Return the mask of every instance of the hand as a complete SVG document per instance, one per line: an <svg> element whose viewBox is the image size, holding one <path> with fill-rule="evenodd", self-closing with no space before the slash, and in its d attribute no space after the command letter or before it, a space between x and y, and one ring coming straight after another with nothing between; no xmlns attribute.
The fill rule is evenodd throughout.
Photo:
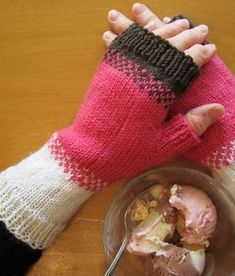
<svg viewBox="0 0 235 276"><path fill-rule="evenodd" d="M174 46L180 50L185 52L185 54L189 55L193 58L194 62L201 66L209 61L213 56L216 52L216 46L213 44L200 45L207 40L209 30L206 25L200 25L194 28L189 29L190 25L187 19L182 19L169 23L170 18L168 17L164 18L164 22L159 19L149 8L142 4L134 4L132 8L133 17L135 18L135 21L145 28L157 35L167 40ZM120 12L115 10L111 10L108 14L108 21L112 30L113 31L106 31L103 36L104 41L106 46L109 46L116 37L124 32L133 22L133 21L128 18Z"/></svg>
<svg viewBox="0 0 235 276"><path fill-rule="evenodd" d="M189 30L189 23L187 19L181 19L169 24L170 18L166 17L162 22L149 8L142 4L134 4L132 8L132 12L135 19L140 25L156 34L167 40L174 46L180 50L185 52L186 55L190 55L198 66L202 66L210 60L216 52L216 48L214 44L201 45L208 37L208 27L205 25L200 25ZM209 126L216 122L224 113L224 108L222 104L212 103L194 109L188 112L185 116L193 131L199 136L203 134ZM103 36L104 41L106 46L109 46L116 37L124 32L124 31L134 22L120 12L115 10L111 10L108 15L108 20L110 24L112 31L106 31Z"/></svg>

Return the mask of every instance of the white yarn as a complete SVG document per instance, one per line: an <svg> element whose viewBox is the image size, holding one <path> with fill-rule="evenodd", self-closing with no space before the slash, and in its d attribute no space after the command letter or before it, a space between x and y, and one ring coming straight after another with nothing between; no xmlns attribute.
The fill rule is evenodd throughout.
<svg viewBox="0 0 235 276"><path fill-rule="evenodd" d="M233 140L227 145L221 145L221 149L214 152L213 152L203 161L202 162L206 167L211 168L214 177L231 195L234 199L235 201L235 162L234 158L235 154L235 140ZM226 166L225 167L224 163L228 163L231 165ZM219 169L215 169L218 165L222 167Z"/></svg>
<svg viewBox="0 0 235 276"><path fill-rule="evenodd" d="M214 152L211 152L209 156L204 160L202 160L202 164L203 164L209 168L211 168L212 169L217 167L218 165L221 166L225 163L223 162L229 162L231 165L234 161L235 151L235 140L234 140L229 143L230 144L221 145L220 149Z"/></svg>
<svg viewBox="0 0 235 276"><path fill-rule="evenodd" d="M51 155L47 144L45 146L15 166L8 169L0 173L0 220L4 222L8 230L16 236L20 240L28 244L35 249L43 249L49 246L63 229L82 203L90 197L93 193L81 188L70 180L68 175L63 172L63 168L58 165ZM214 172L214 176L235 199L235 163L233 162L230 166L219 169Z"/></svg>
<svg viewBox="0 0 235 276"><path fill-rule="evenodd" d="M81 188L76 184L69 180L68 176L63 173L63 169L58 166L51 156L47 144L45 146L15 166L7 169L0 174L0 220L4 222L8 230L16 236L20 240L28 244L35 249L42 249L48 247L55 240L57 236L65 227L67 223L77 210L80 205L92 195L92 193Z"/></svg>

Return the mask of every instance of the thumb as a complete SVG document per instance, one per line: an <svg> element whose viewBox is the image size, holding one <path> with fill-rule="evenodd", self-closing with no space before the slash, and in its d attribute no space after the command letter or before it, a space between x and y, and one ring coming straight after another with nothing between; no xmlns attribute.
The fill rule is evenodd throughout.
<svg viewBox="0 0 235 276"><path fill-rule="evenodd" d="M196 135L200 136L213 124L223 115L225 110L223 105L215 103L211 103L213 104L208 104L200 106L191 110L187 113L185 114L185 118L188 122L191 128L194 132Z"/></svg>

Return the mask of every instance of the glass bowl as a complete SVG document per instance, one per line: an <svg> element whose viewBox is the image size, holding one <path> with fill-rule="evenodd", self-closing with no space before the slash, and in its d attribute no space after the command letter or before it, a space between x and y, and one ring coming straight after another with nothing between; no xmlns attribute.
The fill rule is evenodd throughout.
<svg viewBox="0 0 235 276"><path fill-rule="evenodd" d="M124 222L124 214L127 208L132 201L151 186L156 185L182 184L194 186L204 191L210 197L217 209L217 225L213 237L210 241L210 245L206 251L206 264L202 276L216 275L221 276L235 275L235 202L227 191L211 177L205 174L195 170L183 168L172 168L166 167L164 168L159 168L148 171L130 181L115 197L108 211L105 221L103 237L104 251L107 264L109 266L116 254L120 246L125 233ZM142 276L146 273L144 271L143 258L130 254L125 250L116 270L115 276L128 275Z"/></svg>

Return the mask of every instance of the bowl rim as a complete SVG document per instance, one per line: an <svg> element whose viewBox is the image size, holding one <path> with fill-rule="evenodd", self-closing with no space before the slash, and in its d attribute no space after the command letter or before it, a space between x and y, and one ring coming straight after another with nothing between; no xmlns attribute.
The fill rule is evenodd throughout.
<svg viewBox="0 0 235 276"><path fill-rule="evenodd" d="M118 192L113 198L105 217L102 239L103 239L103 249L105 257L106 264L109 264L108 256L106 246L105 248L106 232L107 226L109 223L111 217L110 213L111 214L112 210L118 201L119 201L123 194L125 194L128 189L133 186L138 184L137 179L142 178L150 174L152 174L164 171L169 172L167 171L176 172L174 171L182 172L182 171L196 174L200 176L208 179L208 182L211 182L217 186L222 190L225 195L225 196L229 198L229 200L235 209L235 200L229 192L230 191L226 190L224 186L219 183L216 179L211 176L204 173L198 170L189 168L182 167L166 166L162 166L160 167L154 168L146 171L136 176L127 182Z"/></svg>

